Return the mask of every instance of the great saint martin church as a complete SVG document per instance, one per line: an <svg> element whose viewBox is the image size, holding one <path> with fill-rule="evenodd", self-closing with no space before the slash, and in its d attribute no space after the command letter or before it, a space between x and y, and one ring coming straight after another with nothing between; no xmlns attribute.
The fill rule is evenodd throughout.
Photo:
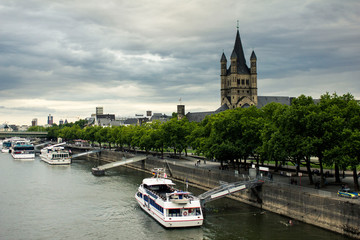
<svg viewBox="0 0 360 240"><path fill-rule="evenodd" d="M234 47L229 60L223 51L220 61L220 74L221 82L220 86L221 96L221 105L216 111L200 112L188 112L186 116L190 122L194 121L199 122L203 120L206 116L219 113L228 109L243 108L254 106L261 108L271 102L275 102L287 105L291 105L292 98L287 96L258 96L257 69L257 58L253 50L250 57L250 67L247 65L240 36L239 29L237 28ZM183 116L185 115L185 105L178 105L178 115Z"/></svg>
<svg viewBox="0 0 360 240"><path fill-rule="evenodd" d="M232 109L240 107L257 106L258 101L257 96L257 70L256 63L257 59L254 51L253 50L250 59L250 68L247 66L241 41L239 31L238 29L237 32L234 47L232 52L230 58L229 66L227 66L228 60L223 52L220 62L221 68L221 106L226 105L230 109Z"/></svg>

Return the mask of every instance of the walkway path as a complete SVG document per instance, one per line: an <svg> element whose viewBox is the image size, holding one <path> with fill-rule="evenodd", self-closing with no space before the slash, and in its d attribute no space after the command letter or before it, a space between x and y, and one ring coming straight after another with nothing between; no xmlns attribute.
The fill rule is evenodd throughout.
<svg viewBox="0 0 360 240"><path fill-rule="evenodd" d="M200 168L219 171L220 167L220 163L218 162L200 160L196 158L189 156L188 157L182 156L182 159L170 159L167 161L172 161L176 164L196 168ZM304 175L300 177L296 176L291 177L286 175L287 171L283 171L283 173L281 176L281 172L275 173L271 170L272 177L274 182L278 182L283 184L287 184L291 185L291 180L292 178L294 183L296 181L297 185L308 188L315 189L315 186L309 184L309 179L307 174L302 174ZM352 189L354 185L353 181L352 172L348 171L345 174L345 178L341 178L342 183L336 185L334 177L325 179L328 184L319 190L335 193L341 188L341 185L343 184L347 185ZM320 180L320 176L313 175L314 182L315 182ZM243 174L247 174L242 168L240 174L245 173ZM294 176L294 172L290 171L292 167L289 165L289 170ZM224 171L235 171L232 169L228 170L221 170Z"/></svg>

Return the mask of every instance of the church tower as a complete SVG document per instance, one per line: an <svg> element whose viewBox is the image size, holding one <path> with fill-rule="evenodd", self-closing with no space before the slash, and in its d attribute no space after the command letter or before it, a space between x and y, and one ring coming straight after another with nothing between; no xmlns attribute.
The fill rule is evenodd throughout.
<svg viewBox="0 0 360 240"><path fill-rule="evenodd" d="M227 60L225 54L223 53L220 61L221 69L221 106L226 105L229 109L233 109L239 107L248 107L253 105L257 106L257 68L256 63L257 59L254 50L252 53L250 59L250 68L247 66L244 54L240 36L238 28L237 29L234 47L232 53L230 57L230 65L227 69Z"/></svg>

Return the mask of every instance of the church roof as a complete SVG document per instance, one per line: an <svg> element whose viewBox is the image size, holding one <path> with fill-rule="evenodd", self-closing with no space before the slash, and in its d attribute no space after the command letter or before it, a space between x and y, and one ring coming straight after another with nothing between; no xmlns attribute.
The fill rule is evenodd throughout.
<svg viewBox="0 0 360 240"><path fill-rule="evenodd" d="M239 31L238 29L237 32L234 47L231 57L232 59L233 57L233 55L237 57L237 73L251 74L250 73L248 66L247 67L245 58L241 41ZM231 66L230 67L231 69Z"/></svg>
<svg viewBox="0 0 360 240"><path fill-rule="evenodd" d="M208 111L210 112L196 112L192 113L190 112L186 114L186 116L190 123L191 122L201 122L206 116L216 114L216 112L212 111Z"/></svg>
<svg viewBox="0 0 360 240"><path fill-rule="evenodd" d="M186 116L190 123L191 122L201 122L206 116L216 114L229 109L227 105L225 104L221 106L221 107L214 111L202 112L193 112L195 113L188 112L186 115Z"/></svg>
<svg viewBox="0 0 360 240"><path fill-rule="evenodd" d="M235 49L234 49L231 55L231 59L237 58L237 55Z"/></svg>
<svg viewBox="0 0 360 240"><path fill-rule="evenodd" d="M225 54L223 53L221 58L221 62L227 62L227 60Z"/></svg>
<svg viewBox="0 0 360 240"><path fill-rule="evenodd" d="M259 96L257 97L258 101L257 107L260 108L264 107L267 104L273 102L279 103L287 105L291 105L291 100L292 98L284 96Z"/></svg>
<svg viewBox="0 0 360 240"><path fill-rule="evenodd" d="M214 111L217 113L230 109L229 108L227 104L222 105L220 108L219 108L216 110Z"/></svg>
<svg viewBox="0 0 360 240"><path fill-rule="evenodd" d="M254 59L256 60L257 59L254 51L253 50L250 58L251 60Z"/></svg>

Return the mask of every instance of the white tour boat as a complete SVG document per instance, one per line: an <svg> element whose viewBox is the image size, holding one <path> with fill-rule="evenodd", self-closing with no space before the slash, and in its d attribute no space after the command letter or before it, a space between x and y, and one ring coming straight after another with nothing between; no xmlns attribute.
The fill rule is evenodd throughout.
<svg viewBox="0 0 360 240"><path fill-rule="evenodd" d="M162 225L167 228L188 227L202 226L203 222L203 215L201 207L200 200L189 192L185 192L174 188L174 184L171 180L166 178L166 174L162 173L162 169L156 169L154 178L145 178L139 187L135 197L141 208Z"/></svg>
<svg viewBox="0 0 360 240"><path fill-rule="evenodd" d="M2 145L2 152L5 153L11 153L12 150L14 145L21 144L30 144L30 141L26 139L17 137L11 137L13 138L8 138L3 140Z"/></svg>
<svg viewBox="0 0 360 240"><path fill-rule="evenodd" d="M26 142L27 141L19 141L14 145L12 146L10 151L13 158L16 159L29 159L34 160L35 158L35 152L34 145Z"/></svg>
<svg viewBox="0 0 360 240"><path fill-rule="evenodd" d="M60 146L66 143L61 143L55 145L49 146L42 149L41 148L41 152L40 156L41 160L49 164L54 165L66 165L71 164L71 157L69 151L62 146Z"/></svg>
<svg viewBox="0 0 360 240"><path fill-rule="evenodd" d="M12 143L11 139L4 139L2 142L2 147L1 151L4 153L9 153L9 151L12 145Z"/></svg>

